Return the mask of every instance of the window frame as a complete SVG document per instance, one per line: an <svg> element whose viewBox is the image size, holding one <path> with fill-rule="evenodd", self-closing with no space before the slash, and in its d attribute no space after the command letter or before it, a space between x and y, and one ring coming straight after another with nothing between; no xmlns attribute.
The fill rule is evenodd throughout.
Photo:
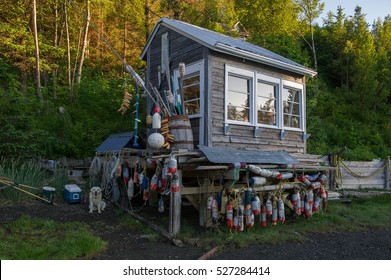
<svg viewBox="0 0 391 280"><path fill-rule="evenodd" d="M255 73L251 71L230 66L226 65L225 78L225 82L226 88L225 86L224 107L224 118L226 123L244 125L251 126L254 121L253 110L252 108L254 103L253 98L253 94L255 86L254 84L255 78ZM229 96L228 82L229 76L230 74L236 77L242 78L250 80L249 85L250 89L249 96L249 122L228 119L228 94Z"/></svg>
<svg viewBox="0 0 391 280"><path fill-rule="evenodd" d="M231 124L256 127L257 128L267 128L290 131L306 132L306 125L305 118L306 120L304 85L296 82L285 80L280 77L271 76L255 71L244 69L226 64L225 67L224 112L224 124ZM250 113L249 122L246 122L228 119L228 94L229 90L228 85L228 79L229 75L251 79L250 87L249 106ZM258 109L257 98L258 100L257 92L258 82L272 85L277 87L277 91L275 100L276 112L276 124L274 125L258 123ZM299 128L284 126L283 97L283 92L284 88L296 90L299 92Z"/></svg>
<svg viewBox="0 0 391 280"><path fill-rule="evenodd" d="M188 115L190 119L195 118L202 118L204 115L204 87L205 89L204 80L204 60L200 60L200 61L186 65L184 78L189 77L193 77L197 75L198 72L199 78L199 86L200 94L199 98L200 106L200 111L198 114ZM179 82L178 82L180 77L179 74L179 69L175 69L174 72L174 81L177 91L179 91ZM193 99L191 100L195 100L197 99ZM183 104L180 105L183 106Z"/></svg>

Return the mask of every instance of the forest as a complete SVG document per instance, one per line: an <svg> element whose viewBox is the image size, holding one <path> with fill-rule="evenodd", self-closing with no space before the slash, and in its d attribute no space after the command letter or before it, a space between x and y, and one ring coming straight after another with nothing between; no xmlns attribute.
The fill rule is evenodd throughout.
<svg viewBox="0 0 391 280"><path fill-rule="evenodd" d="M374 22L367 22L364 11L358 6L352 12L339 5L336 13L328 12L326 18L320 18L325 5L319 0L106 0L2 0L0 15L0 156L5 157L83 158L93 156L96 148L111 133L132 131L135 117L132 109L121 115L119 111L125 91L135 97L139 90L125 70L117 54L142 76L146 65L139 56L157 20L161 17L174 18L235 37L239 37L277 53L317 71L319 75L307 81L307 133L312 134L307 141L307 152L322 155L346 149L342 157L351 160L369 160L391 156L391 16L379 18ZM145 120L145 109L139 113L144 115L140 119ZM145 100L140 97L140 109Z"/></svg>

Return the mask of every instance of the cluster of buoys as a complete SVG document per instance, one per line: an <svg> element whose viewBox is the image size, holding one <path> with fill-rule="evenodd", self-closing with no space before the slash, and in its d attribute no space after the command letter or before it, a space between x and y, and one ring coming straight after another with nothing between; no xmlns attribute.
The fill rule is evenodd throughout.
<svg viewBox="0 0 391 280"><path fill-rule="evenodd" d="M222 204L221 209L222 214L225 214L225 222L230 230L242 231L246 228L249 229L258 224L262 227L267 227L268 223L275 226L279 223L285 223L285 206L282 197L278 195L266 194L258 194L251 188L245 188L237 193L232 190L227 190L223 193L221 201ZM212 203L217 200L212 196L210 196L207 202L211 201L210 206L206 207L212 211L212 222L217 222L216 214L217 210L214 210L213 204L217 209L217 203Z"/></svg>
<svg viewBox="0 0 391 280"><path fill-rule="evenodd" d="M212 195L207 198L207 211L211 211L210 215L213 223L216 223L219 219L224 220L227 226L230 230L243 231L245 228L250 229L256 224L263 228L269 225L274 226L285 223L286 209L285 204L287 203L292 210L291 212L293 216L302 216L308 218L314 213L327 208L328 194L325 188L326 175L322 173L308 174L281 173L277 171L264 169L254 165L247 165L247 170L256 175L248 177L248 187L241 189L227 188L218 196ZM272 191L259 190L259 186L263 186L269 182L278 181L277 186L283 179L288 179L294 188L290 189L278 188ZM220 204L220 216L218 211Z"/></svg>

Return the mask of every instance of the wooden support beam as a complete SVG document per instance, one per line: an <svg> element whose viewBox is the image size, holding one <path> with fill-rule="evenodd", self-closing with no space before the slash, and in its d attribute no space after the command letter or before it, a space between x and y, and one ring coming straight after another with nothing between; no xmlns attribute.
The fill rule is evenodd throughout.
<svg viewBox="0 0 391 280"><path fill-rule="evenodd" d="M217 193L221 191L222 190L222 186L209 186L208 188L196 187L183 187L181 192L183 196L184 195L190 195L206 193Z"/></svg>

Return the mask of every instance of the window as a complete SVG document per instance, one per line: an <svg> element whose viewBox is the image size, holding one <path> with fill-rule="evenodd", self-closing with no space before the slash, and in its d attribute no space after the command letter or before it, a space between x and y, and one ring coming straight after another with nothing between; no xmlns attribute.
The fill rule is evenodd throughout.
<svg viewBox="0 0 391 280"><path fill-rule="evenodd" d="M293 89L285 87L283 89L283 95L282 99L283 103L283 123L284 127L301 128L300 104L300 91L296 89Z"/></svg>
<svg viewBox="0 0 391 280"><path fill-rule="evenodd" d="M228 80L228 89L227 104L228 102L227 115L229 120L232 120L244 122L250 122L250 113L251 79L244 77L236 76L229 73Z"/></svg>
<svg viewBox="0 0 391 280"><path fill-rule="evenodd" d="M276 109L277 103L276 101L278 93L278 84L273 84L265 82L261 80L258 80L257 87L257 94L256 98L257 98L256 102L257 106L257 124L271 125L275 126L277 123Z"/></svg>
<svg viewBox="0 0 391 280"><path fill-rule="evenodd" d="M179 91L180 87L180 80L179 71L177 68L174 72L175 87L177 90L178 95L183 94L185 113L191 118L203 117L203 93L204 87L203 83L204 63L202 59L201 61L191 64L186 65L186 69L185 74L183 78L183 87L181 92ZM178 98L180 104L180 96L176 97Z"/></svg>
<svg viewBox="0 0 391 280"><path fill-rule="evenodd" d="M226 66L225 117L225 124L239 124L257 127L266 127L284 130L305 131L304 108L304 88L302 84L284 80L280 78L270 76L230 66Z"/></svg>
<svg viewBox="0 0 391 280"><path fill-rule="evenodd" d="M189 76L185 76L183 80L183 87L184 101L185 113L188 115L193 115L200 114L200 77L199 73Z"/></svg>

